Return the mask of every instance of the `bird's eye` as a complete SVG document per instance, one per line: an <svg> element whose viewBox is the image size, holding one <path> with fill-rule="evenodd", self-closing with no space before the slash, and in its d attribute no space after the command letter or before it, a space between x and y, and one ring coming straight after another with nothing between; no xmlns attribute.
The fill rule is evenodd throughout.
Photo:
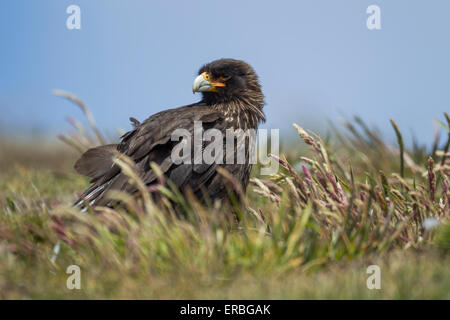
<svg viewBox="0 0 450 320"><path fill-rule="evenodd" d="M208 81L210 80L210 74L206 72L204 72L200 75L203 75L204 79Z"/></svg>
<svg viewBox="0 0 450 320"><path fill-rule="evenodd" d="M220 81L226 81L230 79L232 77L228 74L222 74L219 78Z"/></svg>

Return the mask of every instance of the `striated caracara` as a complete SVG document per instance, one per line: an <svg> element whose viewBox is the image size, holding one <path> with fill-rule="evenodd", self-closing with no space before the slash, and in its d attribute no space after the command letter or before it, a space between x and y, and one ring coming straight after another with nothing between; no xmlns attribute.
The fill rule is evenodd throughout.
<svg viewBox="0 0 450 320"><path fill-rule="evenodd" d="M137 192L136 188L113 160L114 154L121 153L131 158L135 163L138 175L148 187L158 183L157 175L152 169L150 163L154 162L160 167L166 178L182 191L189 189L200 199L210 198L210 200L223 199L227 194L225 179L217 170L218 166L228 171L244 190L248 183L252 164L249 160L249 147L245 147L245 160L240 162L232 156L235 161L224 161L227 156L225 148L223 154L217 154L221 161L215 161L207 163L195 161L194 154L187 156L188 161L177 163L172 156L172 152L179 142L173 140L172 136L175 130L182 129L194 136L195 123L200 123L203 130L215 129L224 134L221 143L225 147L226 129L256 130L260 122L266 120L263 112L264 98L257 76L252 67L243 61L231 59L219 59L203 66L193 84L193 92L201 92L202 100L197 103L156 113L141 123L133 119L134 128L122 136L119 144L112 144L93 148L85 152L75 164L76 171L91 178L91 186L83 192L76 204L78 206L109 206L112 200L108 197L108 190L119 190L132 194ZM204 150L210 141L203 141L200 149ZM232 150L236 153L239 145Z"/></svg>

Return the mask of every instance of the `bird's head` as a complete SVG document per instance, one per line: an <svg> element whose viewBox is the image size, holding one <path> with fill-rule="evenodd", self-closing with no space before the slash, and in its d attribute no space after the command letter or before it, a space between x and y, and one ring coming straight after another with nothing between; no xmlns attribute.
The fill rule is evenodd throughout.
<svg viewBox="0 0 450 320"><path fill-rule="evenodd" d="M193 83L193 92L201 92L203 96L203 101L210 104L244 101L251 103L261 109L264 104L264 99L258 79L258 77L251 66L244 61L232 59L219 59L207 64L200 68L199 74L195 79Z"/></svg>

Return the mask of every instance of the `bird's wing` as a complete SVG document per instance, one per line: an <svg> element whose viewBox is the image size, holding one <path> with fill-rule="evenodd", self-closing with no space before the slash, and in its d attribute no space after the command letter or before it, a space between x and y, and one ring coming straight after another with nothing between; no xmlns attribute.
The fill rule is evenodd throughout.
<svg viewBox="0 0 450 320"><path fill-rule="evenodd" d="M117 149L117 144L111 144L97 147L87 150L75 164L74 169L80 174L86 175L94 180L106 174L113 164L113 159L114 153Z"/></svg>
<svg viewBox="0 0 450 320"><path fill-rule="evenodd" d="M135 163L138 175L146 185L150 185L156 182L157 178L156 174L150 167L151 162L158 164L162 171L179 189L188 185L196 193L206 181L215 175L215 164L174 164L171 157L172 149L179 141L171 141L171 135L175 129L186 129L192 136L194 129L194 121L201 121L204 127L225 130L225 123L220 113L213 111L210 107L201 105L192 105L164 111L156 114L141 123L136 124L135 128L122 136L121 142L117 145L111 145L95 148L87 151L76 164L77 171L93 178L91 186L81 195L79 200L76 204L88 203L92 205L105 205L110 201L106 195L109 190L119 190L131 193L137 191L134 185L128 183L128 177L123 173L118 165L112 162L113 148L131 158Z"/></svg>

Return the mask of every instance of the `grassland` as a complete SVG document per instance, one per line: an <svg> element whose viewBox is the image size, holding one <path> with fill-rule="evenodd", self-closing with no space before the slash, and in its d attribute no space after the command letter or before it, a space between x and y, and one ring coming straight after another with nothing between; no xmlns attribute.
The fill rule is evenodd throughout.
<svg viewBox="0 0 450 320"><path fill-rule="evenodd" d="M76 174L72 168L78 153L63 145L50 145L3 140L0 144L0 299L82 298L219 299L324 299L450 299L450 226L448 136L448 127L444 124L445 142L427 148L415 145L409 149L405 148L401 134L393 121L393 130L397 131L398 144L386 144L377 131L369 128L358 118L333 131L333 139L325 140L297 126L299 139L279 156L280 170L276 175L259 177L257 168L247 192L247 203L244 209L238 206L233 209L242 217L239 223L229 220L230 213L216 203L204 208L195 199L181 197L175 189L159 186L158 191L181 206L186 213L187 219L176 219L170 201L157 208L145 193L136 199L120 194L115 195L126 204L127 209L104 209L99 213L83 214L69 205L88 184L88 180ZM81 150L99 142L88 136L78 123L73 122L79 133L62 139ZM366 286L366 268L373 263L381 267L381 290L369 290ZM78 265L81 269L81 290L69 290L66 286L68 265ZM125 160L120 164L129 172L130 180L140 187L140 183L133 173L133 166ZM60 242L60 250L55 255L54 246Z"/></svg>

